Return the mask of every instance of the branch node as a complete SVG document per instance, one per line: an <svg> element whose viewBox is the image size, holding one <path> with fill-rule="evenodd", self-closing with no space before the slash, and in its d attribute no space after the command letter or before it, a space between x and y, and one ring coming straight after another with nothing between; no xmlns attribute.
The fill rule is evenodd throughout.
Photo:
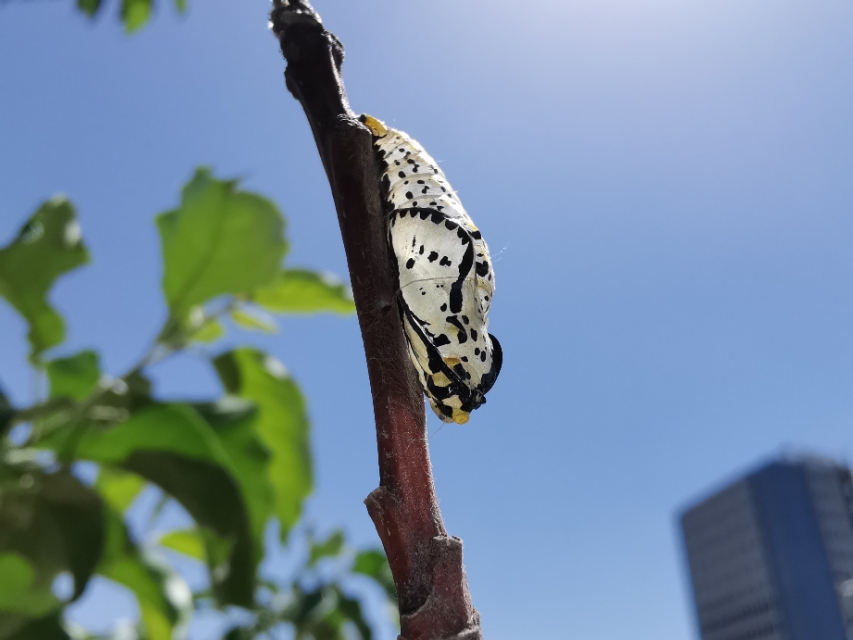
<svg viewBox="0 0 853 640"><path fill-rule="evenodd" d="M401 640L482 640L479 614L471 603L462 558L462 540L453 536L435 536L432 540L432 591L423 605L412 613L401 615Z"/></svg>

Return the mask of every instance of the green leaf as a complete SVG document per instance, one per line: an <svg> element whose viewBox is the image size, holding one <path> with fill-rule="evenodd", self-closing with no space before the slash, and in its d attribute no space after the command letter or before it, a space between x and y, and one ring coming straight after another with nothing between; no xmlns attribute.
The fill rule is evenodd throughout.
<svg viewBox="0 0 853 640"><path fill-rule="evenodd" d="M119 513L124 513L130 506L145 486L145 480L136 474L124 472L110 467L102 467L99 472L95 487L107 504Z"/></svg>
<svg viewBox="0 0 853 640"><path fill-rule="evenodd" d="M162 536L158 541L159 544L172 550L204 562L206 557L204 540L198 530L193 529L191 530L178 530L172 531Z"/></svg>
<svg viewBox="0 0 853 640"><path fill-rule="evenodd" d="M176 530L163 535L158 541L160 545L199 561L208 563L208 565L216 570L220 567L225 566L228 561L232 546L229 541L222 538L209 529L201 527L192 529Z"/></svg>
<svg viewBox="0 0 853 640"><path fill-rule="evenodd" d="M0 250L0 294L25 318L29 325L28 339L31 345L31 359L35 361L43 351L62 342L64 338L64 326L62 318L47 302L47 295L57 278L89 261L89 254L81 240L80 231L73 205L66 199L58 197L43 204L22 228L16 238L7 246Z"/></svg>
<svg viewBox="0 0 853 640"><path fill-rule="evenodd" d="M249 513L257 563L261 560L264 546L264 533L267 522L275 513L274 491L269 479L270 453L257 432L259 416L256 404L231 396L214 403L202 403L193 405L194 409L210 424L231 461L233 472L241 488Z"/></svg>
<svg viewBox="0 0 853 640"><path fill-rule="evenodd" d="M160 451L138 451L129 456L122 466L138 473L162 488L179 502L199 524L211 529L228 542L229 553L222 559L219 554L209 556L209 568L213 592L221 605L233 604L247 608L253 606L257 554L253 543L248 515L241 493L231 474L226 473L222 466L187 456Z"/></svg>
<svg viewBox="0 0 853 640"><path fill-rule="evenodd" d="M347 619L354 624L363 640L372 640L373 635L370 627L365 620L362 609L361 604L358 600L349 597L340 590L340 588L336 588L336 592L338 597L338 610L345 615Z"/></svg>
<svg viewBox="0 0 853 640"><path fill-rule="evenodd" d="M152 0L122 0L120 16L125 26L125 32L129 35L134 33L143 27L149 21L152 11Z"/></svg>
<svg viewBox="0 0 853 640"><path fill-rule="evenodd" d="M347 314L354 312L355 308L351 292L348 286L330 274L320 273L299 269L288 269L279 273L272 284L257 289L252 300L269 311L280 313L303 313L332 312Z"/></svg>
<svg viewBox="0 0 853 640"><path fill-rule="evenodd" d="M12 422L15 412L2 390L0 390L0 438L2 438L12 425Z"/></svg>
<svg viewBox="0 0 853 640"><path fill-rule="evenodd" d="M297 630L297 638L300 632L306 632L311 623L321 618L334 605L333 595L328 589L320 588L305 593L297 583L294 587L290 605L285 611L283 617L294 624Z"/></svg>
<svg viewBox="0 0 853 640"><path fill-rule="evenodd" d="M105 463L122 463L138 452L151 451L162 451L206 461L221 466L227 470L229 465L227 455L221 448L210 428L189 406L178 404L156 404L147 408L120 425L109 430L89 429L78 444L77 457Z"/></svg>
<svg viewBox="0 0 853 640"><path fill-rule="evenodd" d="M163 289L172 314L178 318L184 318L192 307L223 294L250 294L256 289L273 281L287 248L283 235L284 221L282 214L272 202L258 195L237 190L237 181L215 180L207 169L198 169L192 180L184 187L180 208L158 215L157 222L163 247L164 265Z"/></svg>
<svg viewBox="0 0 853 640"><path fill-rule="evenodd" d="M387 558L381 550L375 549L371 549L360 552L356 555L352 571L370 577L375 581L384 589L386 593L391 599L396 601L397 596L393 578Z"/></svg>
<svg viewBox="0 0 853 640"><path fill-rule="evenodd" d="M248 638L252 637L251 631L244 627L237 626L230 629L228 631L223 637L222 640L245 640Z"/></svg>
<svg viewBox="0 0 853 640"><path fill-rule="evenodd" d="M45 365L50 385L50 398L68 397L77 401L82 401L93 391L101 376L100 372L98 355L92 351L83 351L73 356L51 360Z"/></svg>
<svg viewBox="0 0 853 640"><path fill-rule="evenodd" d="M175 0L175 5L177 9L180 13L186 13L187 9L187 0Z"/></svg>
<svg viewBox="0 0 853 640"><path fill-rule="evenodd" d="M268 316L257 309L244 308L232 311L230 315L235 324L245 329L262 331L268 333L275 333L277 329L275 322Z"/></svg>
<svg viewBox="0 0 853 640"><path fill-rule="evenodd" d="M0 608L6 608L19 598L21 592L30 588L35 578L35 573L29 562L20 554L12 552L0 553L0 575L4 576L0 584Z"/></svg>
<svg viewBox="0 0 853 640"><path fill-rule="evenodd" d="M74 579L73 599L79 597L100 558L103 541L103 528L102 503L97 494L82 484L71 473L64 471L48 474L35 470L21 472L17 483L5 482L0 488L0 529L4 534L0 541L0 551L13 551L25 556L33 563L40 580L51 581L59 571L68 570Z"/></svg>
<svg viewBox="0 0 853 640"><path fill-rule="evenodd" d="M184 333L193 341L205 343L211 343L216 341L225 335L225 330L221 322L205 315L203 307L199 305L191 309L185 322L183 328Z"/></svg>
<svg viewBox="0 0 853 640"><path fill-rule="evenodd" d="M23 556L15 552L2 552L0 556L0 612L0 638L5 637L4 630L8 631L25 625L28 618L42 616L58 606L58 602L47 586L39 588L35 585L36 573L30 562Z"/></svg>
<svg viewBox="0 0 853 640"><path fill-rule="evenodd" d="M271 356L252 348L241 348L221 355L214 360L214 366L227 392L256 403L260 414L254 431L271 455L268 471L268 478L275 492L276 513L281 525L282 540L300 517L303 502L312 489L312 464L309 439L309 424L304 399L297 385L290 377L283 364Z"/></svg>
<svg viewBox="0 0 853 640"><path fill-rule="evenodd" d="M166 564L141 551L132 541L119 514L108 508L107 513L107 540L104 557L98 571L102 575L130 589L134 594L139 604L142 622L147 640L171 640L182 635L175 630L187 625L193 611L192 593L185 582Z"/></svg>
<svg viewBox="0 0 853 640"><path fill-rule="evenodd" d="M344 547L344 536L342 531L338 529L331 534L326 540L317 542L311 542L308 562L306 566L312 567L322 558L338 556Z"/></svg>
<svg viewBox="0 0 853 640"><path fill-rule="evenodd" d="M220 321L214 316L207 314L203 305L194 305L185 316L178 321L174 321L173 327L179 330L175 333L160 337L162 344L169 344L174 348L182 348L187 340L204 343L212 343L225 335L225 330Z"/></svg>
<svg viewBox="0 0 853 640"><path fill-rule="evenodd" d="M84 13L90 18L94 18L102 5L101 0L77 0L77 8Z"/></svg>
<svg viewBox="0 0 853 640"><path fill-rule="evenodd" d="M21 592L19 599L11 601L6 597L0 612L0 638L4 638L28 624L28 619L43 617L60 604L50 591L53 580L61 572L70 572L74 582L73 600L81 595L102 554L104 537L103 506L98 496L69 472L61 471L49 474L33 468L31 464L5 465L0 467L0 551L7 569L16 567L17 586L27 583L27 590ZM32 573L29 578L26 571L15 557L26 560Z"/></svg>
<svg viewBox="0 0 853 640"><path fill-rule="evenodd" d="M10 636L0 636L8 640L71 640L62 623L61 612L55 612L49 615L31 622L26 625Z"/></svg>
<svg viewBox="0 0 853 640"><path fill-rule="evenodd" d="M236 479L239 475L213 429L188 405L152 405L133 416L125 422L106 431L88 429L77 445L77 457L116 466L132 472L159 486L183 505L197 523L212 530L231 544L231 554L221 566L211 567L214 590L221 603L248 607L253 603L255 578L256 557L247 507Z"/></svg>
<svg viewBox="0 0 853 640"><path fill-rule="evenodd" d="M293 591L291 601L287 608L282 612L281 617L292 624L295 630L295 639L300 640L343 640L347 637L345 633L345 623L350 619L361 629L358 622L360 610L356 612L352 602L342 603L342 598L346 598L336 586L323 586L304 593L297 583ZM355 619L349 618L348 613L353 615Z"/></svg>
<svg viewBox="0 0 853 640"><path fill-rule="evenodd" d="M110 389L99 398L98 405L112 407L118 409L123 409L131 415L140 411L154 403L151 394L151 383L140 371L134 371L123 378L113 381Z"/></svg>
<svg viewBox="0 0 853 640"><path fill-rule="evenodd" d="M207 322L197 331L192 334L191 338L195 341L205 343L211 343L216 341L225 335L225 330L221 323L217 322Z"/></svg>
<svg viewBox="0 0 853 640"><path fill-rule="evenodd" d="M79 435L95 426L99 429L120 424L136 413L151 405L153 401L150 396L150 383L140 372L136 371L123 378L104 383L106 388L98 390L96 397L86 405L86 412L81 414L78 407L58 407L49 415L34 422L35 447L56 451L61 460L73 458Z"/></svg>

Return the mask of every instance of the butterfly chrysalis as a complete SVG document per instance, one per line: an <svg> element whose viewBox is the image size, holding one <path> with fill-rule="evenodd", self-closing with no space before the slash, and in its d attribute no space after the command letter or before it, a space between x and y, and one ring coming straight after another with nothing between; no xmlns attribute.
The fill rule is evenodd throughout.
<svg viewBox="0 0 853 640"><path fill-rule="evenodd" d="M466 423L471 412L485 402L485 395L495 382L501 367L502 353L498 340L488 333L488 315L495 286L493 269L487 245L433 158L413 139L370 116L362 116L362 120L374 135L374 147L382 171L381 186L386 208L389 241L398 269L400 290L399 305L410 356L433 411L445 422Z"/></svg>

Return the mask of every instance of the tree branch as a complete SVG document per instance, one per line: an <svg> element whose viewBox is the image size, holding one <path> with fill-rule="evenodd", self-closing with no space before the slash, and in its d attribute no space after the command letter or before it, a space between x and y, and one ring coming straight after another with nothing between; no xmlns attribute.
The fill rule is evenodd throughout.
<svg viewBox="0 0 853 640"><path fill-rule="evenodd" d="M287 88L303 106L331 186L345 248L365 352L374 405L379 459L380 485L365 501L387 554L397 589L401 618L401 640L481 640L479 615L472 605L463 566L461 540L446 534L434 488L426 434L423 393L409 358L399 314L393 301L398 284L387 242L386 224L379 192L379 178L370 133L349 107L341 76L344 48L334 35L323 28L319 17L306 0L275 0L270 22L288 64L285 74Z"/></svg>

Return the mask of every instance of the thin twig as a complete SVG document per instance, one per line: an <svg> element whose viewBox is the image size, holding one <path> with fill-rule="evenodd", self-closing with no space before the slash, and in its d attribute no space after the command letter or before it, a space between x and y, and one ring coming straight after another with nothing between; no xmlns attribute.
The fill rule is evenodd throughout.
<svg viewBox="0 0 853 640"><path fill-rule="evenodd" d="M463 567L461 541L446 534L434 488L425 423L423 393L408 357L400 318L393 303L398 284L386 241L386 226L379 193L379 176L374 157L371 134L349 107L340 73L344 49L336 37L322 27L321 20L308 2L275 0L270 22L288 64L285 74L287 88L302 105L313 132L332 191L345 248L366 357L374 407L378 445L380 485L365 501L387 554L397 590L401 617L401 640L481 640L479 617L471 602Z"/></svg>
<svg viewBox="0 0 853 640"><path fill-rule="evenodd" d="M10 419L11 424L35 422L53 415L61 411L69 411L67 418L49 429L32 429L25 446L32 446L48 435L71 426L71 431L67 441L58 453L61 460L71 461L82 438L91 426L91 421L86 419L90 411L96 408L99 401L109 392L115 390L117 383L128 383L132 377L185 349L191 344L192 336L211 323L216 322L225 315L240 307L243 301L232 296L226 305L212 314L205 316L200 325L193 331L186 333L180 322L171 314L167 318L162 328L138 362L119 378L110 380L109 384L98 383L86 398L77 402L65 397L49 399L41 403L13 412ZM122 416L117 422L124 421Z"/></svg>

